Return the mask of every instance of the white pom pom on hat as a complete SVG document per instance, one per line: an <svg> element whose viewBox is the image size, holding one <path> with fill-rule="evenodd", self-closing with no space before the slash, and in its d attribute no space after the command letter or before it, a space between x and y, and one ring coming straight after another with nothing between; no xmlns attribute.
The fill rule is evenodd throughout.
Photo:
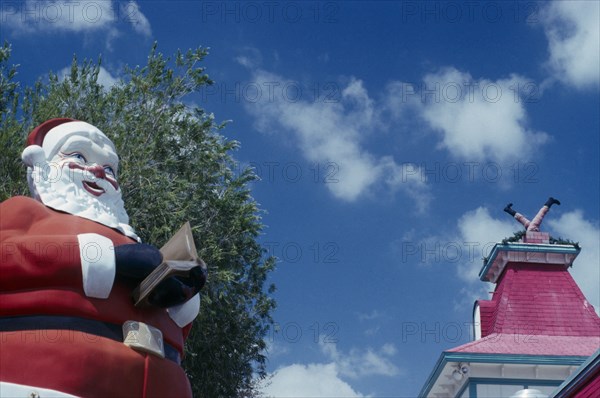
<svg viewBox="0 0 600 398"><path fill-rule="evenodd" d="M28 167L32 167L36 164L42 164L46 160L44 150L38 145L28 145L23 151L21 157L24 164Z"/></svg>
<svg viewBox="0 0 600 398"><path fill-rule="evenodd" d="M27 139L27 146L22 153L21 157L24 164L32 168L34 164L43 162L45 159L45 154L43 148L42 149L44 139L48 132L55 127L65 123L77 121L75 119L67 118L53 118L39 125L30 132Z"/></svg>

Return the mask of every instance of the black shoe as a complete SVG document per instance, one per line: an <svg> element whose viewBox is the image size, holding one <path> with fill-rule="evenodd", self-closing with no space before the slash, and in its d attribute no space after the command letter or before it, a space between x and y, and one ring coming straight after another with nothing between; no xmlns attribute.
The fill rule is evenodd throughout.
<svg viewBox="0 0 600 398"><path fill-rule="evenodd" d="M516 211L515 211L511 208L513 204L511 203L510 203L506 205L506 207L502 210L505 212L509 214L514 217L516 213Z"/></svg>
<svg viewBox="0 0 600 398"><path fill-rule="evenodd" d="M549 208L554 204L559 205L561 204L560 201L552 197L549 197L549 198L545 204L545 206L549 207Z"/></svg>

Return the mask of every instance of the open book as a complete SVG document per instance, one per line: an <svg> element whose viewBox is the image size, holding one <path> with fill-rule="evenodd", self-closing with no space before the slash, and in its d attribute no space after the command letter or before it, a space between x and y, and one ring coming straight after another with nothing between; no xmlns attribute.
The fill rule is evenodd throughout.
<svg viewBox="0 0 600 398"><path fill-rule="evenodd" d="M188 276L191 269L199 266L206 269L206 266L202 260L198 258L196 248L194 242L190 224L187 221L179 230L160 250L163 257L163 262L148 275L132 293L135 306L140 306L146 304L148 297L157 286L164 280L173 276Z"/></svg>

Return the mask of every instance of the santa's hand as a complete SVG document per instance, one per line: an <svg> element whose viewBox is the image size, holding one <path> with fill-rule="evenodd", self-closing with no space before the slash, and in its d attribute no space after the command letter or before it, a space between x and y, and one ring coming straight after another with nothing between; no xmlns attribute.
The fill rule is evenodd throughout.
<svg viewBox="0 0 600 398"><path fill-rule="evenodd" d="M198 266L190 270L188 277L171 277L161 282L149 296L149 304L163 308L167 308L182 304L190 299L199 292L206 282L207 276L206 272L202 267Z"/></svg>
<svg viewBox="0 0 600 398"><path fill-rule="evenodd" d="M162 261L162 255L158 249L152 245L139 243L127 244L114 247L115 254L116 272L121 276L138 280L142 280L148 276Z"/></svg>

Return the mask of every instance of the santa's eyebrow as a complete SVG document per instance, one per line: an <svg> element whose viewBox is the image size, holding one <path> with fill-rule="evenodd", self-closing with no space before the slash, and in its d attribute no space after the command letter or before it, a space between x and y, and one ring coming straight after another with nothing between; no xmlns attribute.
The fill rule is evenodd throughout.
<svg viewBox="0 0 600 398"><path fill-rule="evenodd" d="M87 158L89 154L92 144L89 140L85 139L78 139L78 137L69 137L62 145L60 152L67 154L71 154L77 152L83 154Z"/></svg>
<svg viewBox="0 0 600 398"><path fill-rule="evenodd" d="M61 148L61 152L69 151L69 152L83 149L87 149L91 146L91 142L90 142L86 140L72 139L67 139L63 144Z"/></svg>
<svg viewBox="0 0 600 398"><path fill-rule="evenodd" d="M80 153L90 162L90 152L92 151L92 147L93 143L86 139L79 140L78 138L73 140L67 140L63 145L60 151L65 154L71 154L76 152ZM101 162L103 166L109 166L113 168L116 172L118 168L119 159L117 155L112 152L107 151L108 146L103 145L101 149L102 153L107 160L106 162Z"/></svg>

